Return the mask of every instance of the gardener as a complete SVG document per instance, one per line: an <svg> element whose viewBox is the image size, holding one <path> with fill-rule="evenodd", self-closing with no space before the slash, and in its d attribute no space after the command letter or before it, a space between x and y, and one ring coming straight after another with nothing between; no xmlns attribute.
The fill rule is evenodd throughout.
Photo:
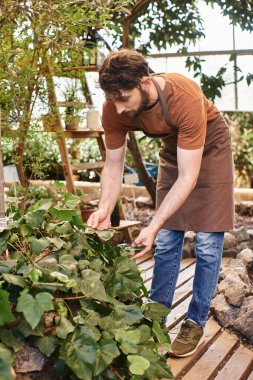
<svg viewBox="0 0 253 380"><path fill-rule="evenodd" d="M150 225L143 229L133 244L147 246L138 255L144 254L150 250L156 236L155 265L150 298L171 308L176 284L180 269L181 255L185 231L196 231L196 268L193 286L193 293L186 317L172 346L173 354L180 357L188 356L196 351L203 333L219 274L220 269L224 236L224 232L233 228L233 164L230 141L229 128L224 118L216 107L204 95L196 83L179 74L164 74L150 75L148 64L142 55L132 50L123 49L118 52L112 52L105 60L99 72L99 83L105 93L106 99L103 109L103 123L106 145L106 159L101 181L102 194L98 210L90 217L88 224L99 229L108 228L110 224L110 215L120 194L126 143L127 131L142 130L146 135L161 138L160 160L157 184L157 211Z"/></svg>

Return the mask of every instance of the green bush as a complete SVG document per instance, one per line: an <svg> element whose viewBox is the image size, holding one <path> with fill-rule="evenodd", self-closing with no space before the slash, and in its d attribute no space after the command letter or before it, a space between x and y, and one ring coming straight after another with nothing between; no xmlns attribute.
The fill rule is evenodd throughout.
<svg viewBox="0 0 253 380"><path fill-rule="evenodd" d="M158 343L166 352L171 350L170 339L160 324L162 316L168 313L168 308L156 303L143 303L143 296L149 297L136 263L129 256L129 251L113 246L107 242L112 235L110 230L97 232L91 229L85 230L79 212L75 209L81 200L71 194L67 193L56 203L49 199L42 199L31 206L24 215L18 210L13 199L8 212L9 221L7 229L0 233L0 272L1 276L0 295L1 308L0 323L0 378L11 379L11 367L16 351L26 344L36 347L49 358L58 376L69 379L98 380L115 380L122 378L129 380L137 380L172 379L172 375L165 356L158 352Z"/></svg>

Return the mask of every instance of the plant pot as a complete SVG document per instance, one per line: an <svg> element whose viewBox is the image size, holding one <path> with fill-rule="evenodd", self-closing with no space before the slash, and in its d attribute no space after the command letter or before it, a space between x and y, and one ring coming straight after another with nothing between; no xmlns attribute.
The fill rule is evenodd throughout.
<svg viewBox="0 0 253 380"><path fill-rule="evenodd" d="M77 130L79 127L80 121L80 117L75 115L67 115L65 121L66 129L69 130Z"/></svg>
<svg viewBox="0 0 253 380"><path fill-rule="evenodd" d="M120 215L114 215L112 214L110 218L112 228L113 227L118 227L120 224Z"/></svg>
<svg viewBox="0 0 253 380"><path fill-rule="evenodd" d="M97 210L98 209L94 206L88 205L86 206L82 206L81 211L81 216L84 223L88 223L87 222L91 214Z"/></svg>

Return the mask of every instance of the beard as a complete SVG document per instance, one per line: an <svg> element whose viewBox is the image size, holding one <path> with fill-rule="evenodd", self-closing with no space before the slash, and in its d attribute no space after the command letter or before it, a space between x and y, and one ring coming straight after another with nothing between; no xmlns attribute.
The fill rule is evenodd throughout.
<svg viewBox="0 0 253 380"><path fill-rule="evenodd" d="M149 106L150 102L150 98L149 93L141 88L139 88L140 93L141 97L140 103L139 107L135 110L131 111L122 112L122 114L130 118L136 118L140 116L146 109Z"/></svg>

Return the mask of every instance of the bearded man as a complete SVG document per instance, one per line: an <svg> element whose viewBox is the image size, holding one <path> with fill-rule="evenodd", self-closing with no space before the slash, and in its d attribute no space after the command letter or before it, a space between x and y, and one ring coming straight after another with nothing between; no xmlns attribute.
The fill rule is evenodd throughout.
<svg viewBox="0 0 253 380"><path fill-rule="evenodd" d="M193 354L200 343L219 275L223 246L224 232L233 228L233 164L229 128L228 124L218 109L208 100L195 82L179 74L150 74L148 64L142 55L132 50L124 49L109 54L99 71L99 83L105 93L106 99L103 108L102 124L105 132L106 152L106 159L101 181L102 193L98 209L88 220L88 224L99 229L108 228L110 224L110 216L121 191L127 131L142 130L146 135L162 139L157 184L157 211L149 226L143 229L133 243L136 247L144 244L146 248L137 255L142 255L150 250L156 237L156 245L154 260L154 271L150 296L151 300L161 303L171 308L177 280L180 269L181 256L185 231L196 231L196 268L193 286L193 293L187 315L182 324L178 335L172 345L173 355L181 357Z"/></svg>

